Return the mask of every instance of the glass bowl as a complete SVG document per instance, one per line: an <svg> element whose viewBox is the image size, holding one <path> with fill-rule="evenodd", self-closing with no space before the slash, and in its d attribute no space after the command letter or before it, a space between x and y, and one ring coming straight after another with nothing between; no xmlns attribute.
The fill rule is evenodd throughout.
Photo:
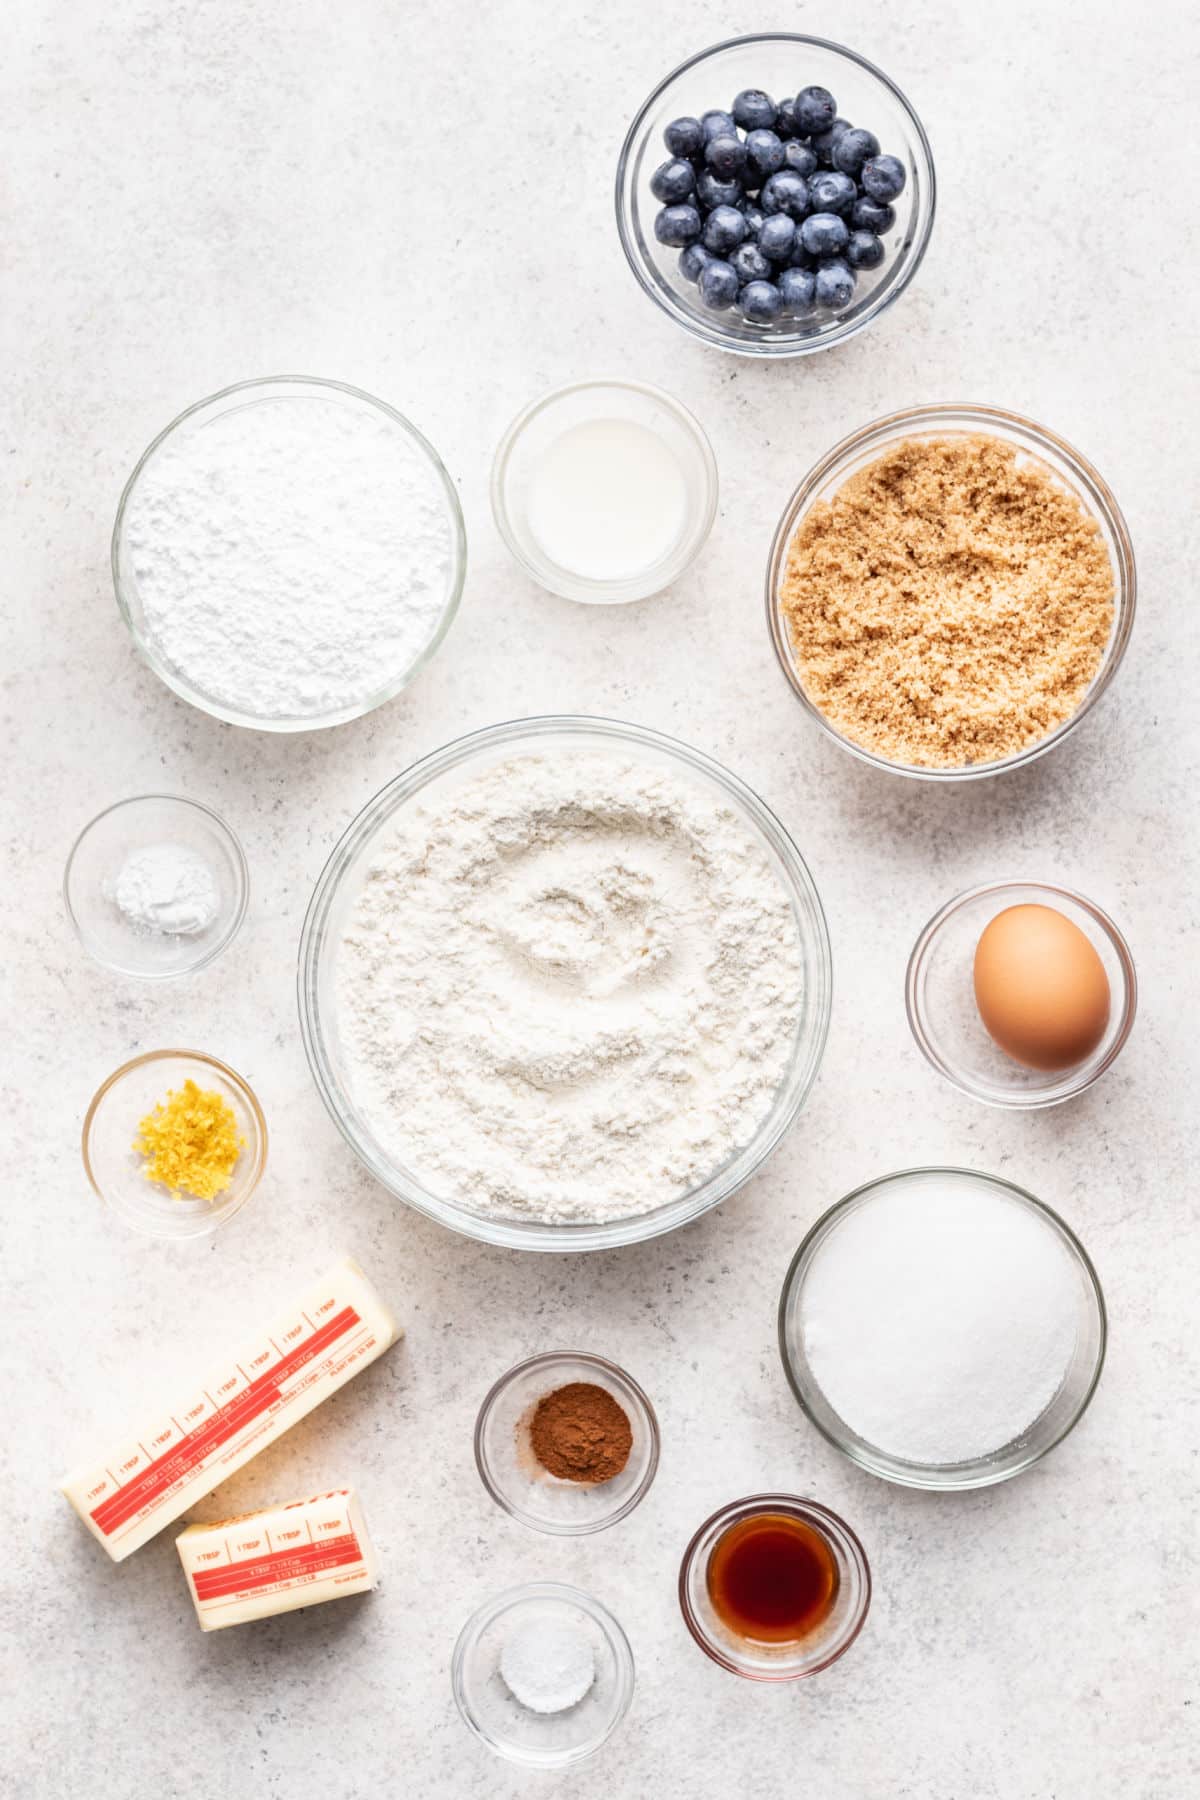
<svg viewBox="0 0 1200 1800"><path fill-rule="evenodd" d="M267 1126L260 1104L248 1084L231 1067L205 1053L183 1050L162 1050L142 1054L119 1068L100 1086L89 1107L81 1133L84 1169L95 1192L122 1222L142 1234L161 1239L184 1239L207 1235L236 1214L252 1196L264 1172L267 1153ZM144 1175L144 1160L132 1147L141 1119L190 1077L203 1089L220 1093L234 1112L244 1145L226 1190L210 1201L175 1195Z"/></svg>
<svg viewBox="0 0 1200 1800"><path fill-rule="evenodd" d="M711 529L718 501L717 468L709 441L695 417L668 393L648 384L611 379L585 381L560 388L531 403L509 427L496 453L491 480L492 511L498 528L512 555L541 586L564 598L586 603L611 604L641 600L670 586L696 558ZM552 559L542 547L529 521L529 499L533 475L563 434L582 424L614 419L640 426L665 443L672 453L686 486L686 518L680 534L653 564L634 573L605 579L589 578Z"/></svg>
<svg viewBox="0 0 1200 1800"><path fill-rule="evenodd" d="M828 936L819 898L803 859L779 821L748 787L707 756L657 732L619 722L582 717L552 716L493 726L461 738L410 767L369 802L337 844L319 879L305 919L299 952L298 995L303 1042L317 1088L335 1123L368 1170L402 1201L449 1227L488 1243L547 1252L577 1252L640 1242L690 1222L731 1195L761 1166L796 1118L816 1076L827 1033L831 1000L831 963ZM339 937L380 839L400 808L427 795L431 785L521 752L617 747L653 767L666 767L717 792L761 843L792 905L803 971L803 1002L792 1058L773 1105L751 1142L695 1188L653 1210L606 1222L561 1224L483 1216L454 1199L435 1193L385 1151L355 1102L338 1034L335 999L335 972Z"/></svg>
<svg viewBox="0 0 1200 1800"><path fill-rule="evenodd" d="M922 780L950 782L983 778L1025 766L1043 755L1075 730L1113 680L1125 652L1134 621L1137 585L1133 549L1124 518L1108 485L1078 452L1046 428L1000 408L968 404L937 404L908 409L872 422L834 446L803 479L788 503L775 533L768 564L765 595L768 627L780 667L804 709L837 744L871 767ZM1019 453L1038 462L1075 497L1097 523L1112 563L1114 583L1113 624L1101 664L1075 713L1045 738L1001 760L944 768L930 768L894 762L860 746L836 729L805 692L778 601L789 545L800 521L818 502L829 501L847 480L898 442L920 438L943 438L957 434L992 436L1014 446Z"/></svg>
<svg viewBox="0 0 1200 1800"><path fill-rule="evenodd" d="M801 1243L785 1276L778 1314L778 1341L785 1374L803 1411L824 1437L861 1468L898 1485L928 1490L959 1491L988 1486L1011 1478L1037 1463L1068 1434L1086 1410L1100 1377L1105 1353L1107 1329L1105 1306L1096 1271L1078 1238L1052 1209L1013 1183L975 1171L951 1167L910 1169L875 1179L847 1195L820 1218ZM1076 1326L1074 1349L1061 1384L1048 1405L1019 1436L984 1456L951 1464L920 1463L892 1455L856 1433L832 1407L811 1371L805 1348L805 1284L826 1243L851 1214L916 1184L943 1184L950 1180L960 1189L1001 1198L1029 1213L1064 1246L1075 1274Z"/></svg>
<svg viewBox="0 0 1200 1800"><path fill-rule="evenodd" d="M906 979L906 1009L915 1040L928 1061L958 1090L991 1105L1010 1108L1047 1107L1069 1099L1091 1086L1115 1062L1130 1034L1137 1008L1137 977L1128 945L1111 919L1094 903L1068 889L1049 883L1013 881L983 884L950 900L923 929L910 957ZM1044 1071L1028 1068L1008 1057L991 1038L979 1015L974 996L973 969L975 950L985 926L1002 910L1022 904L1043 904L1063 914L1084 933L1103 962L1113 1000L1106 1034L1088 1058L1064 1071Z"/></svg>
<svg viewBox="0 0 1200 1800"><path fill-rule="evenodd" d="M821 1672L844 1655L863 1628L870 1604L871 1577L866 1555L856 1535L839 1516L816 1502L781 1494L759 1494L729 1504L707 1519L693 1537L683 1557L678 1586L680 1604L687 1627L703 1651L727 1671L752 1680L774 1682L798 1680ZM732 1526L764 1514L783 1515L802 1521L820 1536L832 1553L838 1570L838 1588L830 1614L799 1641L770 1644L744 1638L727 1627L713 1606L708 1589L708 1564L717 1544Z"/></svg>
<svg viewBox="0 0 1200 1800"><path fill-rule="evenodd" d="M653 1406L639 1384L617 1365L601 1357L582 1353L542 1353L515 1366L496 1382L482 1403L475 1428L475 1457L481 1480L494 1501L523 1525L552 1535L577 1536L605 1529L628 1516L646 1495L657 1472L660 1450L659 1427ZM556 1478L538 1462L529 1439L532 1416L541 1398L574 1381L602 1386L625 1411L632 1429L632 1448L623 1471L601 1484Z"/></svg>
<svg viewBox="0 0 1200 1800"><path fill-rule="evenodd" d="M138 652L156 674L177 695L218 720L261 731L294 732L323 729L363 716L397 695L414 679L440 646L459 606L466 570L465 528L456 489L432 446L410 421L388 404L352 386L318 377L280 376L239 382L191 405L158 435L139 459L120 497L112 538L111 563L116 601ZM246 712L202 688L192 677L171 664L156 641L145 614L127 538L127 514L144 472L164 447L171 446L179 434L199 431L219 417L252 406L314 399L334 403L384 421L432 472L443 495L451 553L443 605L436 628L408 667L381 671L379 684L372 692L344 706L321 713L279 716Z"/></svg>
<svg viewBox="0 0 1200 1800"><path fill-rule="evenodd" d="M175 795L147 795L118 802L94 818L75 841L65 868L63 890L68 916L85 950L98 962L117 973L147 979L162 979L195 971L212 962L234 938L245 916L249 890L248 869L241 845L229 826L210 808ZM198 854L211 868L219 893L219 907L208 926L195 933L169 933L137 928L121 911L115 900L115 886L128 856L160 846L180 847Z"/></svg>
<svg viewBox="0 0 1200 1800"><path fill-rule="evenodd" d="M512 1588L491 1599L467 1621L455 1646L451 1666L452 1693L464 1722L493 1752L510 1761L539 1768L559 1768L583 1760L601 1747L627 1713L634 1690L634 1665L629 1643L619 1623L599 1602L574 1587L542 1581ZM530 1710L515 1699L500 1673L500 1652L514 1629L565 1624L588 1637L594 1654L596 1673L591 1688L577 1704L552 1714Z"/></svg>
<svg viewBox="0 0 1200 1800"><path fill-rule="evenodd" d="M768 33L730 39L693 56L668 75L641 106L630 127L620 155L616 181L617 224L623 251L640 286L675 323L704 343L747 356L794 357L830 347L862 331L904 292L922 260L933 224L936 194L932 156L922 125L904 95L887 76L855 52L823 39L792 33ZM714 312L702 306L696 289L678 272L679 251L657 243L652 224L661 204L650 192L650 177L669 154L662 141L663 128L676 117L727 107L741 88L762 87L778 100L814 83L828 87L837 99L840 115L875 132L884 150L898 156L908 169L908 183L895 205L896 223L885 239L886 256L877 270L860 272L851 304L842 312L758 326L732 311Z"/></svg>

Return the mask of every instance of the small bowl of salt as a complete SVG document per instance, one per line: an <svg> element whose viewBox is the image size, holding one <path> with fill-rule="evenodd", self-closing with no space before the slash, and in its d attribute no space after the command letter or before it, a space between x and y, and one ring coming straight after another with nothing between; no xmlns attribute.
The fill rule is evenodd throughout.
<svg viewBox="0 0 1200 1800"><path fill-rule="evenodd" d="M451 1675L454 1697L465 1724L496 1754L512 1762L540 1768L561 1768L592 1755L609 1737L628 1711L634 1688L634 1659L623 1629L602 1604L576 1588L552 1582L540 1582L509 1589L482 1605L463 1627L452 1656Z"/></svg>
<svg viewBox="0 0 1200 1800"><path fill-rule="evenodd" d="M229 826L207 806L177 796L151 794L119 802L95 817L78 837L66 864L63 895L68 915L85 949L98 962L115 973L154 980L193 972L214 960L233 939L245 915L249 889L247 863L240 844Z"/></svg>

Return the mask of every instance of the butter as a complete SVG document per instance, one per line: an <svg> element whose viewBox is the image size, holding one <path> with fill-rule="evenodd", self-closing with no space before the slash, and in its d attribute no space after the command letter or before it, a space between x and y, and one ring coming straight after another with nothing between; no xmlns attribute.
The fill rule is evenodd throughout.
<svg viewBox="0 0 1200 1800"><path fill-rule="evenodd" d="M191 1524L175 1542L202 1631L212 1631L367 1591L377 1585L376 1564L360 1505L351 1488L209 1524Z"/></svg>

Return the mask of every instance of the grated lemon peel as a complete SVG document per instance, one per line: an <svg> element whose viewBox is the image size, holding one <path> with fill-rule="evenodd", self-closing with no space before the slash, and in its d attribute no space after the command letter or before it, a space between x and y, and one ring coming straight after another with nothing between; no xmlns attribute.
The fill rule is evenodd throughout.
<svg viewBox="0 0 1200 1800"><path fill-rule="evenodd" d="M230 1104L219 1092L201 1089L190 1077L179 1090L172 1089L141 1121L132 1148L145 1158L145 1178L167 1188L175 1198L183 1194L202 1200L213 1200L226 1190L246 1139L239 1132L236 1116Z"/></svg>

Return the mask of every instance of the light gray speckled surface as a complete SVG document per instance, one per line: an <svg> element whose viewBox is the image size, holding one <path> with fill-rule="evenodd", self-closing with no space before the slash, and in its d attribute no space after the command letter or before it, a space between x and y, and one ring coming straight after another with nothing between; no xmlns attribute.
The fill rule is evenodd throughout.
<svg viewBox="0 0 1200 1800"><path fill-rule="evenodd" d="M1195 1781L1195 1530L1196 793L1195 217L1172 200L1171 169L1194 157L1194 52L1182 6L1019 1L982 13L941 0L790 7L786 23L855 44L893 73L924 114L943 182L940 221L915 289L877 328L831 356L764 369L703 352L656 314L625 271L609 215L612 165L629 110L667 67L697 46L772 16L707 0L592 5L193 0L16 0L0 84L8 194L5 267L6 754L5 1663L0 1793L26 1800L525 1795L722 1800L740 1790L852 1800L1181 1797ZM808 857L831 920L837 995L827 1059L807 1112L766 1173L715 1218L637 1252L552 1262L487 1251L402 1212L357 1167L314 1096L295 1029L292 964L303 906L329 847L363 800L420 752L500 716L566 708L605 712L666 728L726 760L776 807ZM1075 740L1020 777L939 792L871 775L809 729L774 666L760 615L761 570L773 523L798 474L842 433L887 409L936 397L993 400L1040 417L1090 453L1122 499L1139 553L1143 612L1117 688ZM430 433L460 483L473 554L465 604L441 655L408 695L361 723L305 740L245 736L176 702L135 659L111 602L106 545L119 486L146 441L183 404L232 380L283 369L339 376L394 401ZM776 1289L798 1236L826 1205L862 1178L920 1160L958 1160L1009 1173L1066 1213L1096 1257L1112 1312L1111 1358L1094 1407L1072 1440L1024 1480L964 1499L920 1497L858 1475L807 1428L788 1396L773 1346ZM387 1573L377 1596L210 1638L195 1629L169 1534L113 1568L52 1491L54 1478L343 1245L358 1253L408 1323L408 1342L211 1499L208 1517L348 1478L360 1483ZM953 1095L918 1058L903 1019L902 967L915 930L950 892L1013 871L1063 878L1108 906L1130 935L1144 985L1142 1019L1116 1071L1080 1103L1033 1118L994 1114ZM606 370L662 380L710 428L723 476L721 513L708 553L674 593L625 611L580 610L536 592L506 560L485 506L489 452L512 413L545 385ZM766 1485L809 1493L845 1512L866 1540L878 1584L868 1631L837 1669L795 1690L761 1691L708 1665L685 1636L673 1595L678 1555L695 1524L725 1498ZM182 1040L227 1056L261 1091L274 1137L262 1194L215 1242L173 1251L128 1236L93 1203L79 1167L78 1122L98 1079L135 1050ZM253 912L235 949L204 978L150 989L111 979L83 957L61 913L59 875L75 830L116 797L165 786L213 802L243 835L253 869ZM470 1459L473 1412L491 1378L525 1352L588 1345L629 1364L660 1406L666 1453L652 1497L620 1531L578 1545L527 1536L487 1503ZM461 1727L448 1694L448 1653L465 1614L494 1588L537 1575L577 1581L614 1606L632 1636L640 1682L627 1726L596 1761L564 1777L531 1777L494 1761Z"/></svg>

